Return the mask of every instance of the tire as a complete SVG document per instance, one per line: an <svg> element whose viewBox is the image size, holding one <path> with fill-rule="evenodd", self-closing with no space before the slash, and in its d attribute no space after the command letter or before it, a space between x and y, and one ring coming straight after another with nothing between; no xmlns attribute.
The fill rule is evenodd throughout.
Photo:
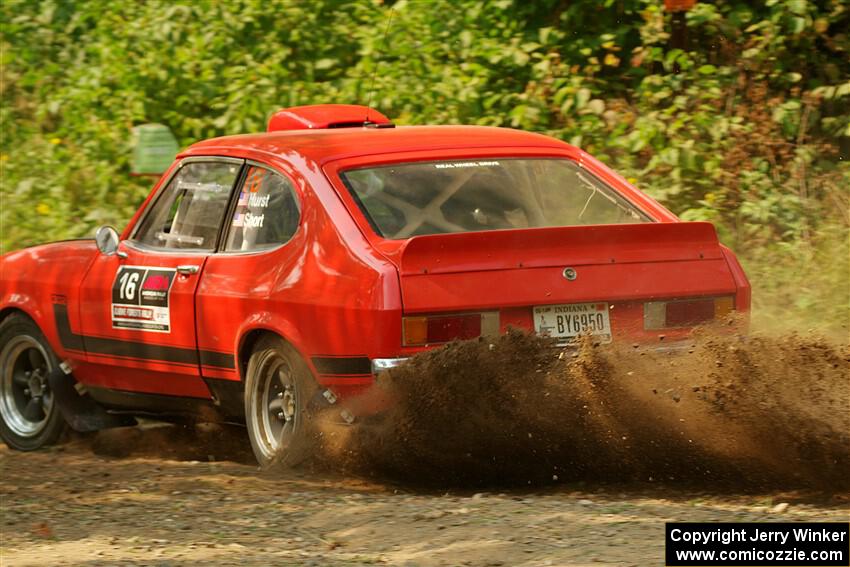
<svg viewBox="0 0 850 567"><path fill-rule="evenodd" d="M16 313L5 318L0 325L0 436L9 448L24 451L33 451L56 443L66 429L66 425L47 383L47 374L58 367L60 363L38 327L33 321L24 315Z"/></svg>
<svg viewBox="0 0 850 567"><path fill-rule="evenodd" d="M318 388L307 366L293 348L280 338L268 335L259 340L250 356L246 373L245 388L245 412L247 428L254 455L262 468L287 468L302 463L310 453L312 434L308 404Z"/></svg>

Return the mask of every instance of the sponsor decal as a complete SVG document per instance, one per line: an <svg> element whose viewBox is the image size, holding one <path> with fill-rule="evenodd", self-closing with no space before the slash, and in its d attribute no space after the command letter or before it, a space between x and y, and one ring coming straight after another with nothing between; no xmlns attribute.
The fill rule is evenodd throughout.
<svg viewBox="0 0 850 567"><path fill-rule="evenodd" d="M254 193L249 195L248 202L248 206L254 208L265 208L269 205L270 199L271 194L261 195Z"/></svg>
<svg viewBox="0 0 850 567"><path fill-rule="evenodd" d="M257 215L253 214L250 212L245 213L235 213L233 219L231 227L238 228L242 227L247 228L256 228L263 227L264 219L265 214Z"/></svg>
<svg viewBox="0 0 850 567"><path fill-rule="evenodd" d="M230 227L237 228L263 228L265 212L261 212L270 205L271 194L261 194L268 173L258 168L253 168L248 175L245 184L245 189L241 191Z"/></svg>
<svg viewBox="0 0 850 567"><path fill-rule="evenodd" d="M247 199L247 205L241 208L243 210L237 210L234 214L231 224L232 228L261 228L264 224L265 213L259 214L249 211L245 211L246 208L261 209L266 208L270 201L270 195L259 195L252 193Z"/></svg>
<svg viewBox="0 0 850 567"><path fill-rule="evenodd" d="M170 308L169 303L171 286L176 272L171 268L135 266L121 266L116 274L112 289L111 319L113 328L133 329L137 330L170 333Z"/></svg>
<svg viewBox="0 0 850 567"><path fill-rule="evenodd" d="M247 212L244 216L244 221L243 226L247 228L257 228L263 226L264 218L264 214L258 215L252 214L251 212Z"/></svg>
<svg viewBox="0 0 850 567"><path fill-rule="evenodd" d="M447 162L434 164L436 169L455 169L460 168L481 167L498 166L500 165L498 161L471 161L467 162Z"/></svg>

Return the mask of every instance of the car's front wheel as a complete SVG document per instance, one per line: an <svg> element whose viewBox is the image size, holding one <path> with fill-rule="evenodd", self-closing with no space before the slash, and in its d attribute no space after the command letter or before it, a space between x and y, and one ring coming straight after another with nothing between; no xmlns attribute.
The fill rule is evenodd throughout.
<svg viewBox="0 0 850 567"><path fill-rule="evenodd" d="M308 457L310 446L310 429L308 405L316 390L316 385L306 365L293 348L280 338L267 335L259 340L248 362L245 384L245 408L246 422L253 451L260 465L264 467L280 466L285 467L296 465Z"/></svg>
<svg viewBox="0 0 850 567"><path fill-rule="evenodd" d="M0 436L9 448L30 451L55 443L67 427L47 382L47 374L59 366L59 361L35 323L24 315L12 314L0 322Z"/></svg>

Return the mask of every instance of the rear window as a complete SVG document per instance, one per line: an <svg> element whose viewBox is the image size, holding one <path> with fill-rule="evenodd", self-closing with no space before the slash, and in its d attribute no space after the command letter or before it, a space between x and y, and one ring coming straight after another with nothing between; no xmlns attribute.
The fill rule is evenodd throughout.
<svg viewBox="0 0 850 567"><path fill-rule="evenodd" d="M341 173L342 180L376 231L385 238L400 239L418 235L526 228L651 222L649 218L610 187L571 160L561 159L543 159L496 158L488 159L409 163L349 170Z"/></svg>

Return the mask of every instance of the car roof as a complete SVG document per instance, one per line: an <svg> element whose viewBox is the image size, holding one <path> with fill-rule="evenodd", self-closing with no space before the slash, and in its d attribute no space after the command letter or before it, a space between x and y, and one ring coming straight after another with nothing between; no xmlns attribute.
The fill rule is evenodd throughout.
<svg viewBox="0 0 850 567"><path fill-rule="evenodd" d="M221 152L231 153L241 151L259 152L287 158L295 153L320 164L339 159L397 152L449 149L513 147L534 147L556 149L568 149L573 148L560 140L539 134L505 128L477 126L407 126L390 128L361 127L322 129L307 129L229 136L210 139L193 144L181 153L181 157L193 155L209 155Z"/></svg>

